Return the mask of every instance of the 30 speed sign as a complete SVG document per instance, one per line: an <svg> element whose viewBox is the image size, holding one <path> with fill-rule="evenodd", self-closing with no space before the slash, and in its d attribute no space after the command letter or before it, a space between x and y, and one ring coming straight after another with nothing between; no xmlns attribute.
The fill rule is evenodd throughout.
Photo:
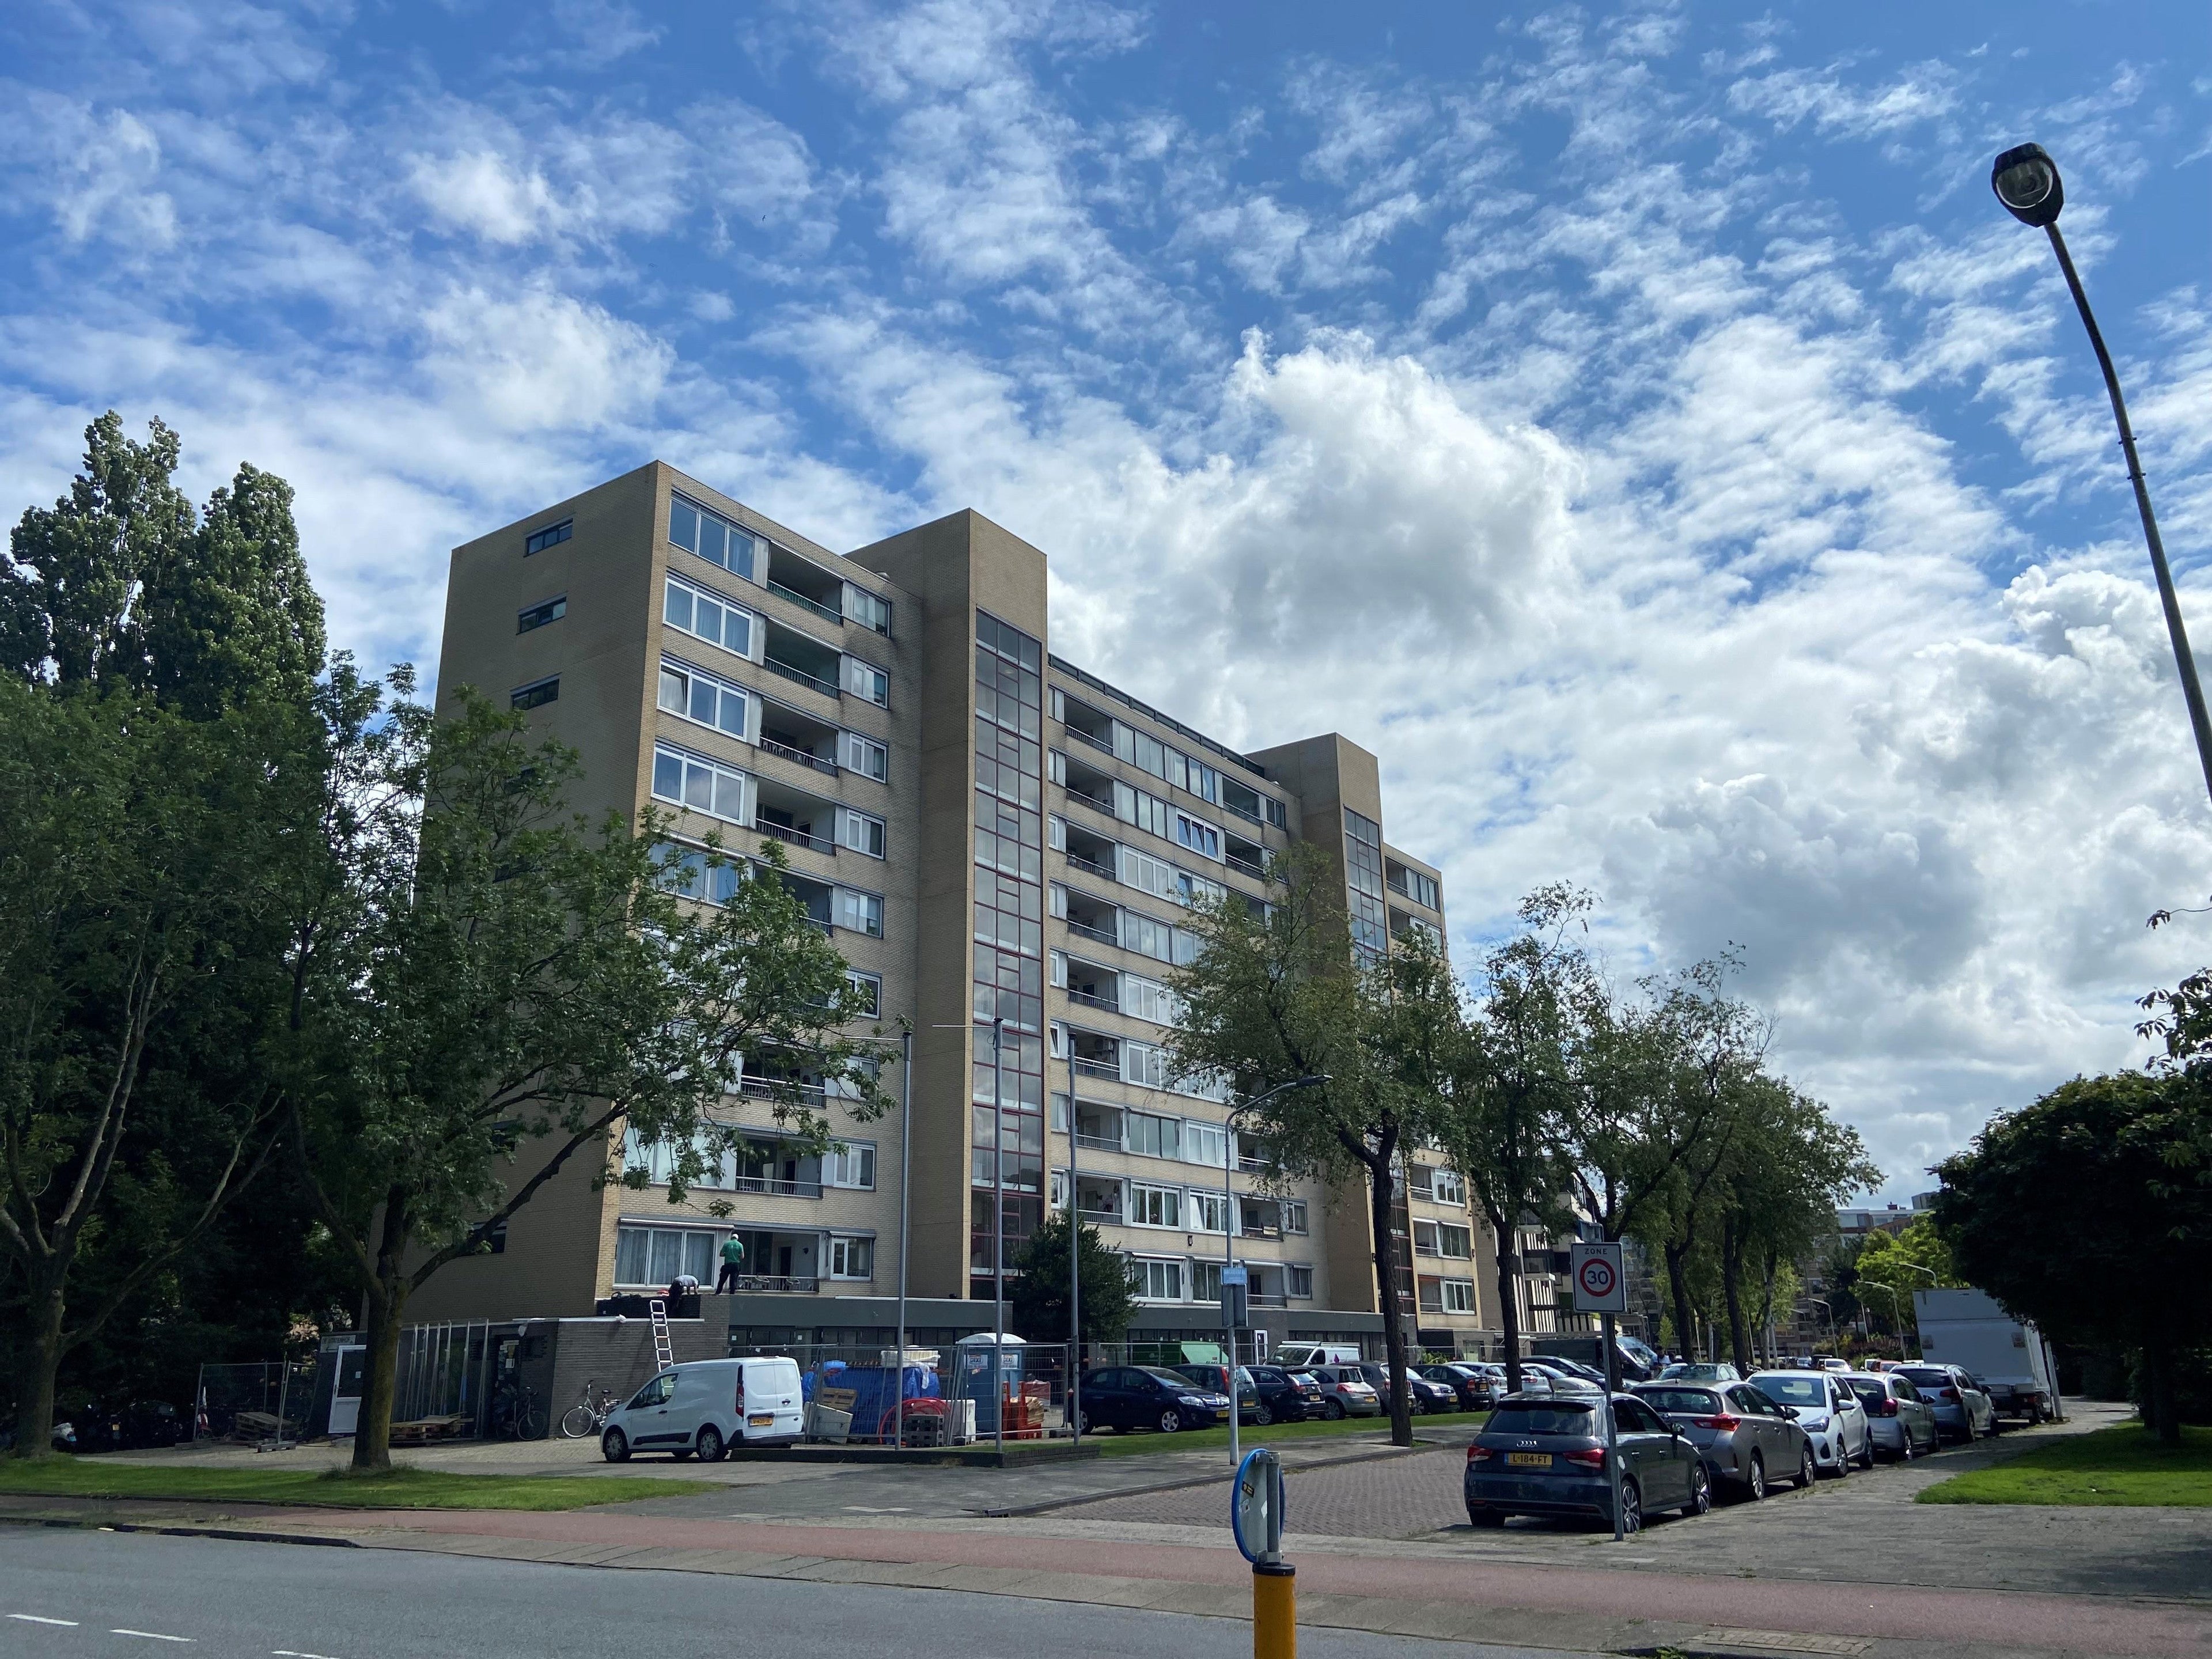
<svg viewBox="0 0 2212 1659"><path fill-rule="evenodd" d="M1626 1311L1626 1296L1621 1245L1618 1243L1576 1243L1571 1246L1570 1264L1573 1286L1575 1312L1583 1313L1619 1313Z"/></svg>

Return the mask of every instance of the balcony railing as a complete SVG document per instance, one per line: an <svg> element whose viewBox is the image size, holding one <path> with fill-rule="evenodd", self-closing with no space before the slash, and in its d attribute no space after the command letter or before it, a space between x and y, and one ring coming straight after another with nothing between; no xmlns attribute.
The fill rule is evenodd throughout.
<svg viewBox="0 0 2212 1659"><path fill-rule="evenodd" d="M1123 1224L1126 1218L1124 1213L1118 1210L1104 1210L1079 1207L1078 1212L1080 1218L1086 1221L1108 1223L1113 1224Z"/></svg>
<svg viewBox="0 0 2212 1659"><path fill-rule="evenodd" d="M833 623L842 624L845 619L841 609L827 605L770 579L766 584L769 591Z"/></svg>
<svg viewBox="0 0 2212 1659"><path fill-rule="evenodd" d="M1084 937L1103 943L1118 946L1120 942L1116 933L1078 921L1069 917L1066 921L1069 930Z"/></svg>
<svg viewBox="0 0 2212 1659"><path fill-rule="evenodd" d="M734 1178L732 1189L744 1193L811 1199L821 1199L823 1188L819 1181L810 1182L741 1175Z"/></svg>
<svg viewBox="0 0 2212 1659"><path fill-rule="evenodd" d="M1283 1236L1283 1231L1279 1225L1271 1224L1254 1224L1247 1223L1240 1226L1239 1237L1267 1240L1279 1240Z"/></svg>
<svg viewBox="0 0 2212 1659"><path fill-rule="evenodd" d="M1225 854L1224 861L1231 868L1255 878L1265 879L1266 870L1260 863L1232 854Z"/></svg>
<svg viewBox="0 0 2212 1659"><path fill-rule="evenodd" d="M811 1295L818 1293L818 1282L816 1278L779 1275L740 1275L735 1279L738 1292Z"/></svg>
<svg viewBox="0 0 2212 1659"><path fill-rule="evenodd" d="M1119 1152L1126 1150L1122 1138L1118 1135L1109 1137L1078 1131L1076 1139L1079 1148Z"/></svg>
<svg viewBox="0 0 2212 1659"><path fill-rule="evenodd" d="M835 842L797 829L760 820L754 827L759 833L793 845L834 856L837 849Z"/></svg>
<svg viewBox="0 0 2212 1659"><path fill-rule="evenodd" d="M1116 1013L1121 1012L1121 1006L1117 1000L1084 992L1071 990L1066 994L1070 1001Z"/></svg>
<svg viewBox="0 0 2212 1659"><path fill-rule="evenodd" d="M803 670L772 657L764 659L764 665L770 672L788 678L834 698L840 696L839 689L836 684L822 680Z"/></svg>
<svg viewBox="0 0 2212 1659"><path fill-rule="evenodd" d="M1120 1079L1121 1071L1118 1063L1091 1059L1078 1055L1073 1060L1073 1066L1079 1074L1115 1079Z"/></svg>
<svg viewBox="0 0 2212 1659"><path fill-rule="evenodd" d="M1114 870L1097 864L1073 853L1069 853L1066 854L1066 862L1073 867L1109 880L1116 879Z"/></svg>
<svg viewBox="0 0 2212 1659"><path fill-rule="evenodd" d="M1072 786L1064 786L1065 793L1069 799L1083 804L1107 817L1118 820L1115 807L1110 799L1103 800Z"/></svg>
<svg viewBox="0 0 2212 1659"><path fill-rule="evenodd" d="M757 744L763 750L823 772L833 776L837 775L840 769L837 763L764 736Z"/></svg>
<svg viewBox="0 0 2212 1659"><path fill-rule="evenodd" d="M792 1082L763 1075L748 1073L740 1079L740 1093L763 1099L789 1098L794 1095L809 1103L819 1102L824 1096L823 1085Z"/></svg>
<svg viewBox="0 0 2212 1659"><path fill-rule="evenodd" d="M1072 725L1064 728L1069 737L1111 756L1114 752L1111 741L1102 739Z"/></svg>

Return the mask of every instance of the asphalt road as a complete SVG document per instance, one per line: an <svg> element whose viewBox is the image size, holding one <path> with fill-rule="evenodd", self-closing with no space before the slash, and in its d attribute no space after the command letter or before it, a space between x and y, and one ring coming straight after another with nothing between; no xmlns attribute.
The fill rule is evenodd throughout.
<svg viewBox="0 0 2212 1659"><path fill-rule="evenodd" d="M913 1654L957 1654L961 1659L1035 1659L1043 1650L1096 1659L1242 1659L1251 1651L1249 1626L1232 1620L930 1590L559 1566L439 1556L98 1532L0 1529L0 1659L547 1659L562 1656L650 1656L650 1659L842 1659ZM1311 1659L1378 1659L1416 1654L1443 1659L1552 1659L1536 1650L1431 1642L1343 1631L1301 1630L1300 1650Z"/></svg>

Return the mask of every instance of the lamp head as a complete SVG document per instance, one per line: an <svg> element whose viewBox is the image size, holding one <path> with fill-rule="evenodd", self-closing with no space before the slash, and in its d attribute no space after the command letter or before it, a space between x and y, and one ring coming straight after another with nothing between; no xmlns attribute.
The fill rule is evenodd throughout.
<svg viewBox="0 0 2212 1659"><path fill-rule="evenodd" d="M2023 223L2038 228L2047 227L2057 221L2063 203L2063 182L2054 161L2039 145L2030 143L2009 149L1996 157L1991 171L1991 188L2008 211Z"/></svg>

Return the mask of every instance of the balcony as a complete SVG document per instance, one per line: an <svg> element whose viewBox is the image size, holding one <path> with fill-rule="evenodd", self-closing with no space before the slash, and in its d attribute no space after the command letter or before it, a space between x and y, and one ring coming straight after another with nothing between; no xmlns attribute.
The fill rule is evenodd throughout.
<svg viewBox="0 0 2212 1659"><path fill-rule="evenodd" d="M1078 1148L1120 1152L1126 1150L1122 1116L1120 1109L1079 1101L1075 1123Z"/></svg>
<svg viewBox="0 0 2212 1659"><path fill-rule="evenodd" d="M838 726L785 705L763 700L759 746L763 751L834 777L839 775L838 752L842 732Z"/></svg>
<svg viewBox="0 0 2212 1659"><path fill-rule="evenodd" d="M1120 945L1120 908L1071 888L1067 892L1066 922L1070 930L1084 938L1110 945Z"/></svg>
<svg viewBox="0 0 2212 1659"><path fill-rule="evenodd" d="M736 1278L736 1289L740 1293L816 1295L819 1293L819 1283L816 1278L780 1275L740 1275Z"/></svg>
<svg viewBox="0 0 2212 1659"><path fill-rule="evenodd" d="M826 933L833 931L834 889L827 884L808 878L792 870L782 872L784 886L800 902L811 921Z"/></svg>
<svg viewBox="0 0 2212 1659"><path fill-rule="evenodd" d="M1114 781L1111 775L1085 763L1075 756L1065 756L1065 789L1068 795L1109 817L1115 817Z"/></svg>
<svg viewBox="0 0 2212 1659"><path fill-rule="evenodd" d="M761 834L811 851L833 856L838 852L835 832L837 808L835 803L762 776L757 782L755 829Z"/></svg>
<svg viewBox="0 0 2212 1659"><path fill-rule="evenodd" d="M1064 727L1070 738L1109 755L1114 754L1113 719L1102 711L1075 698L1063 696Z"/></svg>
<svg viewBox="0 0 2212 1659"><path fill-rule="evenodd" d="M843 580L839 575L781 547L772 547L765 574L767 588L776 595L825 620L841 625L845 620L842 611Z"/></svg>
<svg viewBox="0 0 2212 1659"><path fill-rule="evenodd" d="M1121 1012L1119 1002L1109 998L1086 992L1070 989L1066 994L1070 1001L1082 1006L1115 1013Z"/></svg>
<svg viewBox="0 0 2212 1659"><path fill-rule="evenodd" d="M834 699L840 696L840 653L836 648L800 630L786 626L770 618L763 618L765 632L764 665L772 672Z"/></svg>

